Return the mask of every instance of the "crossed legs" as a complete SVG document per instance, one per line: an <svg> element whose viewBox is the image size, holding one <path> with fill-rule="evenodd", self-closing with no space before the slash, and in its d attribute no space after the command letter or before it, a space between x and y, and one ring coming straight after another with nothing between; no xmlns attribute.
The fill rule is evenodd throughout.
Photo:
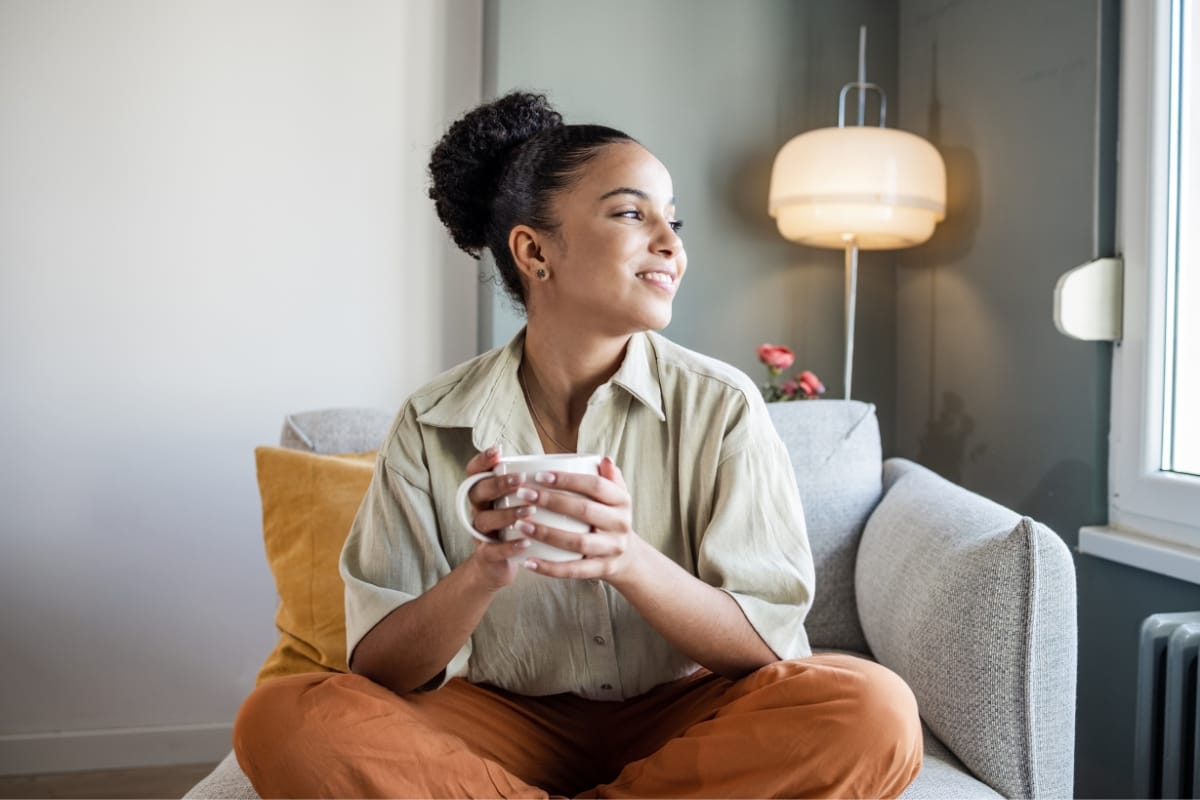
<svg viewBox="0 0 1200 800"><path fill-rule="evenodd" d="M238 761L262 797L886 797L899 795L918 773L922 755L920 722L910 689L892 671L871 662L845 655L826 654L770 665L736 682L703 671L622 703L591 701L571 695L525 697L455 679L435 692L398 696L360 676L318 673L268 681L248 698L238 717L234 738Z"/></svg>

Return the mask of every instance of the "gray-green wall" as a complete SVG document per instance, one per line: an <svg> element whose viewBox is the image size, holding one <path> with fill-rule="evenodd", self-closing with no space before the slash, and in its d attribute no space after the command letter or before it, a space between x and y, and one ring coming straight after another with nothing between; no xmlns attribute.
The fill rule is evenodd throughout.
<svg viewBox="0 0 1200 800"><path fill-rule="evenodd" d="M1105 522L1111 345L1070 340L1057 332L1051 319L1055 280L1067 269L1113 249L1118 4L1115 0L995 1L899 0L900 126L932 139L946 158L950 200L947 220L928 245L901 254L897 285L897 454L919 460L965 486L1049 524L1074 548L1080 526ZM1135 652L1138 626L1148 613L1200 608L1200 587L1077 553L1079 642L1075 794L1082 797L1129 797L1132 793Z"/></svg>
<svg viewBox="0 0 1200 800"><path fill-rule="evenodd" d="M786 140L808 129L837 125L837 91L857 75L858 25L869 25L867 76L895 97L897 4L892 0L749 0L611 0L602 3L555 0L491 0L485 6L484 93L487 98L518 88L545 90L569 122L600 122L627 131L654 152L672 173L690 263L666 335L681 344L737 365L758 381L766 377L753 352L763 342L787 345L797 352L797 369L812 369L824 380L830 397L843 392L843 253L799 247L782 239L766 211L769 173L775 155ZM896 380L894 351L895 271L893 254L866 253L860 263L854 397L878 404L886 448L890 442ZM481 284L481 348L505 342L522 324L486 283Z"/></svg>

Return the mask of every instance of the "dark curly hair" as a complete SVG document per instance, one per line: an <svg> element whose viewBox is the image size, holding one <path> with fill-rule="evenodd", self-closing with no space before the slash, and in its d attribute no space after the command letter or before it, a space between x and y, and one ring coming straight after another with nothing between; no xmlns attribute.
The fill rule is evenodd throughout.
<svg viewBox="0 0 1200 800"><path fill-rule="evenodd" d="M570 185L581 169L608 143L636 141L625 133L601 125L566 125L543 94L515 92L475 108L453 123L432 152L429 170L431 181L429 196L435 203L437 213L457 246L478 260L484 247L491 251L506 289L518 304L525 306L524 288L508 245L508 235L514 226L524 224L541 231L554 232L559 224L549 211L554 194Z"/></svg>

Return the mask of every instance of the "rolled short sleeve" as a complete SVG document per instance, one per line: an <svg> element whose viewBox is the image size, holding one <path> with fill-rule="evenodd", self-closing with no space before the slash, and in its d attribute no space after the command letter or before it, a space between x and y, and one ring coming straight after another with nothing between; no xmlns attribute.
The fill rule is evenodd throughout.
<svg viewBox="0 0 1200 800"><path fill-rule="evenodd" d="M348 661L363 637L392 611L430 589L452 570L440 545L436 518L422 461L409 455L420 439L412 409L405 409L378 458L374 475L357 513L341 555L340 572L345 585L345 608ZM469 638L446 668L441 682L466 673L472 646Z"/></svg>
<svg viewBox="0 0 1200 800"><path fill-rule="evenodd" d="M725 442L727 451L719 463L711 517L700 541L697 566L700 579L731 594L762 639L780 659L801 658L812 654L803 622L811 606L815 586L813 562L801 502L788 455L763 406L755 397Z"/></svg>

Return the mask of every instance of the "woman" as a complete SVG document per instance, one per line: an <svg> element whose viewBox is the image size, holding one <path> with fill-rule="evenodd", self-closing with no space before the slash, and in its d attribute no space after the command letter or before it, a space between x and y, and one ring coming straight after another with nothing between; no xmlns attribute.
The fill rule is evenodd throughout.
<svg viewBox="0 0 1200 800"><path fill-rule="evenodd" d="M507 289L527 311L527 327L514 340L439 377L409 398L381 449L377 469L342 554L351 674L286 677L263 685L243 706L234 735L239 761L262 796L893 796L910 783L921 765L920 727L912 694L898 677L876 664L842 655L811 655L803 623L813 592L812 562L790 463L752 381L729 366L680 348L652 331L665 327L687 266L669 173L657 159L628 135L602 126L566 125L542 96L515 93L473 110L453 126L433 152L431 197L456 243L474 257L489 248ZM515 524L528 538L480 543L455 523L454 492L465 476L492 468L503 453L603 452L599 477L560 473L487 477L470 492L475 529L488 535ZM529 508L493 508L493 501L515 492L528 503L585 521L592 531L574 534L531 523ZM531 539L583 554L579 561L551 562L522 556Z"/></svg>

